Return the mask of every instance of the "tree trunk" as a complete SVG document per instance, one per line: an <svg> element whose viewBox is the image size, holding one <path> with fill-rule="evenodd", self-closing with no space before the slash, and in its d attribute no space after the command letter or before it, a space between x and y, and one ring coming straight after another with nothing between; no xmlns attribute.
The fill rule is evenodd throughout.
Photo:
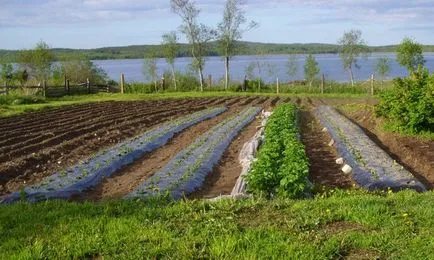
<svg viewBox="0 0 434 260"><path fill-rule="evenodd" d="M175 91L177 91L177 86L176 77L174 65L173 63L171 66L172 75L172 79L174 84Z"/></svg>
<svg viewBox="0 0 434 260"><path fill-rule="evenodd" d="M227 55L225 58L225 90L228 90L229 82L229 58Z"/></svg>
<svg viewBox="0 0 434 260"><path fill-rule="evenodd" d="M157 92L158 91L157 82L155 79L154 82L155 92Z"/></svg>
<svg viewBox="0 0 434 260"><path fill-rule="evenodd" d="M204 90L204 85L203 70L201 66L199 69L200 85L200 91L203 92Z"/></svg>
<svg viewBox="0 0 434 260"><path fill-rule="evenodd" d="M352 68L351 66L349 69L350 77L350 79L352 87L354 87L354 80Z"/></svg>

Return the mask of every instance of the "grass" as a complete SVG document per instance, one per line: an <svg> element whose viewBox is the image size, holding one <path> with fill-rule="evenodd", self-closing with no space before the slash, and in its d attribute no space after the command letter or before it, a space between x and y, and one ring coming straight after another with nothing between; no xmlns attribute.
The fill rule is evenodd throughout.
<svg viewBox="0 0 434 260"><path fill-rule="evenodd" d="M61 202L53 201L36 204L19 204L0 207L0 259L51 259L103 257L127 259L160 258L182 259L189 258L225 258L248 259L259 258L282 259L334 259L359 254L368 255L373 258L414 259L432 259L434 255L434 208L425 206L434 204L433 192L421 194L409 191L392 194L385 193L373 194L358 190L348 191L334 190L310 200L224 200L219 202L193 201L168 202L159 200L110 202L100 204Z"/></svg>
<svg viewBox="0 0 434 260"><path fill-rule="evenodd" d="M362 97L365 95L353 94L327 94L323 95L319 94L283 94L277 95L273 93L247 93L225 92L167 92L169 93L147 94L105 94L103 93L99 94L76 96L68 96L60 98L49 98L45 99L44 103L30 104L23 104L15 105L7 103L5 104L0 104L0 117L4 117L16 115L29 112L42 111L63 106L95 102L114 101L126 101L149 100L179 98L219 97L244 96L250 96L255 95L259 96L282 97L313 97L332 98L336 97L347 98L355 98Z"/></svg>

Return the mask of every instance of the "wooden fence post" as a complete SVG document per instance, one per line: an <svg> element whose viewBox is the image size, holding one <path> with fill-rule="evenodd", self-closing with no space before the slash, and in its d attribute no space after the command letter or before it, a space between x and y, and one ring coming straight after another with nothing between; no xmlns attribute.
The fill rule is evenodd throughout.
<svg viewBox="0 0 434 260"><path fill-rule="evenodd" d="M164 92L165 89L165 79L163 76L161 79L161 87Z"/></svg>
<svg viewBox="0 0 434 260"><path fill-rule="evenodd" d="M125 77L123 73L121 73L121 77L120 88L121 94L124 94L124 89Z"/></svg>
<svg viewBox="0 0 434 260"><path fill-rule="evenodd" d="M321 85L321 94L324 94L325 80L325 76L326 75L322 74Z"/></svg>
<svg viewBox="0 0 434 260"><path fill-rule="evenodd" d="M67 91L67 78L68 77L64 76L64 87ZM69 91L68 92L69 94Z"/></svg>
<svg viewBox="0 0 434 260"><path fill-rule="evenodd" d="M209 88L212 88L212 76L210 73L208 76L208 84Z"/></svg>
<svg viewBox="0 0 434 260"><path fill-rule="evenodd" d="M5 94L8 95L8 85L6 81L5 84Z"/></svg>
<svg viewBox="0 0 434 260"><path fill-rule="evenodd" d="M374 83L375 77L374 79L374 74L372 74L371 77L371 95L374 96Z"/></svg>
<svg viewBox="0 0 434 260"><path fill-rule="evenodd" d="M43 80L43 86L42 84L43 92L43 96L46 97L46 92L47 84L46 80Z"/></svg>
<svg viewBox="0 0 434 260"><path fill-rule="evenodd" d="M279 79L277 76L276 85L276 93L279 94L280 92L280 86Z"/></svg>
<svg viewBox="0 0 434 260"><path fill-rule="evenodd" d="M88 77L86 80L86 85L88 93L89 95L91 93L90 82Z"/></svg>
<svg viewBox="0 0 434 260"><path fill-rule="evenodd" d="M70 95L70 83L69 79L66 79L66 87L67 95Z"/></svg>

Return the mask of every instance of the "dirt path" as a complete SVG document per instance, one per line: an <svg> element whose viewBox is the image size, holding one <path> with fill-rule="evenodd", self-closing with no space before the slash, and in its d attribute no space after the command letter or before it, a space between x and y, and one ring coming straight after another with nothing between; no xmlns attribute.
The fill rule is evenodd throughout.
<svg viewBox="0 0 434 260"><path fill-rule="evenodd" d="M335 149L327 145L330 141L330 136L326 133L322 132L322 127L314 116L311 109L305 108L300 111L300 124L302 141L305 146L305 149L310 162L309 174L309 178L315 185L324 186L328 188L350 188L353 184L351 176L343 173L340 166L335 163L335 160L339 157Z"/></svg>

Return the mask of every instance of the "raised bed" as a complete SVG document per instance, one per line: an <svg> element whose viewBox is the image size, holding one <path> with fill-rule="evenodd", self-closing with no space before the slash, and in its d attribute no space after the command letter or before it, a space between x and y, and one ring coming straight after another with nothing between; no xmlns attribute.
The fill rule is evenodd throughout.
<svg viewBox="0 0 434 260"><path fill-rule="evenodd" d="M390 189L394 190L413 189L421 192L426 191L426 187L402 166L395 161L384 151L379 147L364 133L362 129L340 114L335 110L327 106L321 106L314 111L321 123L327 130L334 142L336 149L345 161L347 165L352 168L352 177L360 186L370 190L380 189L383 190ZM346 170L351 169L346 166Z"/></svg>
<svg viewBox="0 0 434 260"><path fill-rule="evenodd" d="M268 196L276 196L293 198L303 196L309 193L311 185L308 179L309 169L309 163L306 155L304 146L301 142L299 133L297 115L297 106L290 104L285 104L278 106L267 121L265 128L265 138L264 143L260 148L256 160L252 163L251 168L245 178L247 182L247 188L248 192L256 194L262 194Z"/></svg>
<svg viewBox="0 0 434 260"><path fill-rule="evenodd" d="M68 199L73 195L91 187L96 186L103 178L111 176L114 172L131 163L145 154L158 148L167 143L174 135L195 124L207 119L212 118L226 110L226 108L221 107L203 110L181 118L163 124L148 131L141 135L126 141L98 154L94 157L85 162L80 163L74 167L46 178L40 183L36 185L27 187L21 192L15 192L3 198L2 203L9 203L17 201L24 198L29 201L36 201L48 199Z"/></svg>
<svg viewBox="0 0 434 260"><path fill-rule="evenodd" d="M247 125L253 120L260 110L260 108L249 108L244 110L236 116L230 117L211 129L200 137L191 145L179 153L164 167L147 180L136 190L125 197L128 198L142 198L159 195L168 195L177 200L186 194L191 193L203 185L206 177L212 170L214 166L218 163L221 157L235 136Z"/></svg>

